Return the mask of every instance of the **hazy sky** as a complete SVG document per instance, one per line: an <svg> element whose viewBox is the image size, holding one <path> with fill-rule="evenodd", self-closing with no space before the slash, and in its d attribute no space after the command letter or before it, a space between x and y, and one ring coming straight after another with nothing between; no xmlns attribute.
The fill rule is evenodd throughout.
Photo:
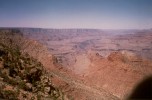
<svg viewBox="0 0 152 100"><path fill-rule="evenodd" d="M152 0L0 0L0 27L31 27L52 28L87 28L110 29L114 29L139 28L152 28Z"/></svg>

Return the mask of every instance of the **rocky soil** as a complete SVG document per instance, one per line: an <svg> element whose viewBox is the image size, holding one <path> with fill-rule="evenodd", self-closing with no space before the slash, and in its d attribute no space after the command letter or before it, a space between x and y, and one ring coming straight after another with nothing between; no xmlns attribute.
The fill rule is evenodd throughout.
<svg viewBox="0 0 152 100"><path fill-rule="evenodd" d="M60 89L57 88L53 86L52 81L52 77L50 77L48 72L47 71L44 67L43 64L36 59L35 59L30 55L27 53L21 51L19 46L18 45L14 45L15 42L11 39L22 39L22 37L20 35L16 34L12 36L12 34L6 33L8 34L2 33L1 32L0 49L0 97L1 99L12 100L44 100L49 99L53 100L55 99L59 100L63 100L64 96Z"/></svg>

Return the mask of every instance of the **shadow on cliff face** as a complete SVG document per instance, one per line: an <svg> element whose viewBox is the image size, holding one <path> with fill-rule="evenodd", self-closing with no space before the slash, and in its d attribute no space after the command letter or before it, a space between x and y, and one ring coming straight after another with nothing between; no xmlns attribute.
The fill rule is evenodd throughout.
<svg viewBox="0 0 152 100"><path fill-rule="evenodd" d="M152 76L148 77L145 79L140 83L139 82L139 86L138 84L137 86L129 97L128 100L152 100Z"/></svg>

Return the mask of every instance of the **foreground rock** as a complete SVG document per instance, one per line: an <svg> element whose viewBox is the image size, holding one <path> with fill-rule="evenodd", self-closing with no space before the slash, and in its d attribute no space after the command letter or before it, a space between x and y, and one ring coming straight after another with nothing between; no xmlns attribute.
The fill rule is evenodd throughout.
<svg viewBox="0 0 152 100"><path fill-rule="evenodd" d="M12 39L8 37L3 34L1 34L0 51L0 98L10 100L35 100L56 99L61 100L63 99L63 95L61 91L53 86L51 79L46 71L41 63L32 57L27 53L22 53L19 46L13 44Z"/></svg>

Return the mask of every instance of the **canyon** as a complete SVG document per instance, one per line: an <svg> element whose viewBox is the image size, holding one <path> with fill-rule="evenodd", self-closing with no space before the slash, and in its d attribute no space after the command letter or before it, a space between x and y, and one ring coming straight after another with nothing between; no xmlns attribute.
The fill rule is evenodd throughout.
<svg viewBox="0 0 152 100"><path fill-rule="evenodd" d="M63 100L61 99L70 100L123 100L128 98L138 84L147 77L152 75L152 29L139 30L137 29L121 29L117 30L107 29L54 29L32 28L0 28L0 43L8 47L13 48L18 48L23 55L27 54L42 64L44 68L47 72L47 77L51 77L52 86L62 91L62 98L60 97L56 100Z"/></svg>

